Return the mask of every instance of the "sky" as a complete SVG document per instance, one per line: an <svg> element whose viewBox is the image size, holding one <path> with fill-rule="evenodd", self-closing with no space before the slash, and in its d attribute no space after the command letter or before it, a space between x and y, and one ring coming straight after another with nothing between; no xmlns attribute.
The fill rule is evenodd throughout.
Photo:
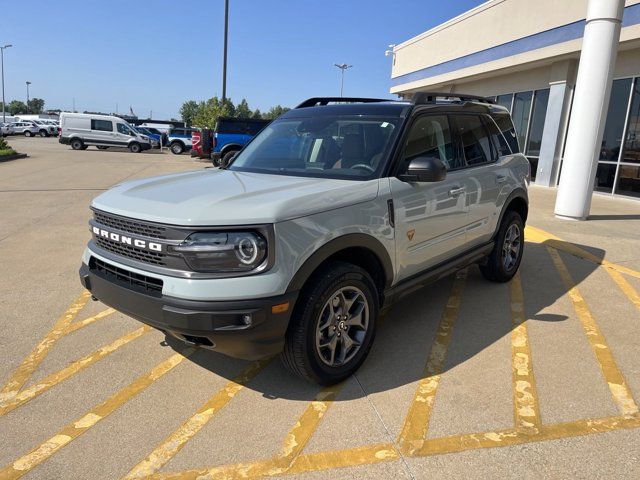
<svg viewBox="0 0 640 480"><path fill-rule="evenodd" d="M71 109L74 103L77 110L128 113L130 106L139 117L146 117L151 111L156 119L179 118L179 108L185 100L202 100L221 94L224 0L158 0L154 1L94 0L30 0L4 2L0 12L0 45L13 44L4 54L6 100L26 100L26 81L31 81L30 96L45 99L45 108ZM383 55L389 44L398 44L483 2L475 0L230 0L227 94L235 103L246 97L250 106L264 111L277 104L291 107L308 97L340 95L340 72L333 63L346 63L354 66L345 73L344 96L389 97L391 58Z"/></svg>

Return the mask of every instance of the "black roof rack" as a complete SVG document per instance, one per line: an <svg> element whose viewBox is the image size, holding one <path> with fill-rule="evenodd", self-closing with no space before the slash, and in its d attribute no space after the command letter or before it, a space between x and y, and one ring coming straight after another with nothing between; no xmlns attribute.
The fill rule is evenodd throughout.
<svg viewBox="0 0 640 480"><path fill-rule="evenodd" d="M460 93L440 92L418 92L413 94L411 100L413 104L425 104L436 103L437 98L454 99L459 99L460 102L475 101L483 103L494 104L495 102L491 99L485 97Z"/></svg>
<svg viewBox="0 0 640 480"><path fill-rule="evenodd" d="M295 107L296 109L317 106L324 106L330 103L370 103L383 102L394 101L390 99L369 98L347 97L314 97L306 100Z"/></svg>

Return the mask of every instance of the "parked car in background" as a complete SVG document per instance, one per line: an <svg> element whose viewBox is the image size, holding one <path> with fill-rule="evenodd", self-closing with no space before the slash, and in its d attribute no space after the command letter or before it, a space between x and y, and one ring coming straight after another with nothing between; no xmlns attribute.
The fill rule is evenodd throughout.
<svg viewBox="0 0 640 480"><path fill-rule="evenodd" d="M158 134L154 133L143 127L137 126L131 126L140 134L146 136L150 139L151 144L152 148L159 148L162 135L158 133Z"/></svg>
<svg viewBox="0 0 640 480"><path fill-rule="evenodd" d="M39 135L43 137L54 136L58 135L57 128L49 123L42 120L37 120L33 119L35 120L30 120L33 124L37 125L39 130L38 131Z"/></svg>
<svg viewBox="0 0 640 480"><path fill-rule="evenodd" d="M60 114L61 131L59 143L71 145L74 150L83 150L92 145L100 149L106 149L110 147L122 147L127 148L135 154L151 148L151 143L148 137L137 132L125 121L119 117L104 115L69 113L64 112Z"/></svg>
<svg viewBox="0 0 640 480"><path fill-rule="evenodd" d="M21 134L27 137L31 137L40 134L40 127L30 121L18 121L10 124L14 131L14 134Z"/></svg>
<svg viewBox="0 0 640 480"><path fill-rule="evenodd" d="M12 135L14 132L14 128L8 123L0 123L0 136L5 136Z"/></svg>
<svg viewBox="0 0 640 480"><path fill-rule="evenodd" d="M181 154L186 151L191 150L192 146L192 132L195 130L191 128L171 128L167 134L167 142L170 149L173 154Z"/></svg>
<svg viewBox="0 0 640 480"><path fill-rule="evenodd" d="M256 119L244 119L225 117L220 117L217 122L214 133L211 158L215 166L224 165L228 164L232 157L239 151L270 122L270 120Z"/></svg>

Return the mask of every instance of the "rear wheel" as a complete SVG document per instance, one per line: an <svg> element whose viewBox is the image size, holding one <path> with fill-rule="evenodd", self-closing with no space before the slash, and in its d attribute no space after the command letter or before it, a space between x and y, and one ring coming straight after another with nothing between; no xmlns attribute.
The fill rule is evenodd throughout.
<svg viewBox="0 0 640 480"><path fill-rule="evenodd" d="M139 144L135 142L129 145L129 148L132 153L140 153L142 150L140 144Z"/></svg>
<svg viewBox="0 0 640 480"><path fill-rule="evenodd" d="M286 336L285 346L281 356L286 367L295 374L307 380L324 385L329 385L342 381L354 373L364 361L371 347L374 338L378 313L377 291L374 283L366 271L354 265L342 262L331 262L314 276L303 290L295 308Z"/></svg>
<svg viewBox="0 0 640 480"><path fill-rule="evenodd" d="M222 163L220 163L224 166L227 166L231 161L238 151L239 150L233 150L224 154L222 158Z"/></svg>
<svg viewBox="0 0 640 480"><path fill-rule="evenodd" d="M70 144L73 150L82 150L84 146L82 140L77 138L71 140Z"/></svg>
<svg viewBox="0 0 640 480"><path fill-rule="evenodd" d="M31 131L27 130L24 131L24 136L27 137L31 137L33 135Z"/></svg>
<svg viewBox="0 0 640 480"><path fill-rule="evenodd" d="M40 130L39 133L40 136L43 137L48 137L48 134L46 130Z"/></svg>
<svg viewBox="0 0 640 480"><path fill-rule="evenodd" d="M172 153L178 155L183 153L184 149L184 147L182 143L178 142L174 142L170 145L170 149Z"/></svg>
<svg viewBox="0 0 640 480"><path fill-rule="evenodd" d="M524 223L521 217L517 212L510 210L504 215L500 228L496 237L494 248L488 258L486 264L480 266L481 273L488 280L496 282L507 282L515 275L520 265L524 249Z"/></svg>

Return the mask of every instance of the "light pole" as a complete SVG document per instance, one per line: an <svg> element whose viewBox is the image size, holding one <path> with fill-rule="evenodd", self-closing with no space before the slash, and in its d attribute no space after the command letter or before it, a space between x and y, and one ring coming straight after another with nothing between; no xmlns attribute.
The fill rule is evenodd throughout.
<svg viewBox="0 0 640 480"><path fill-rule="evenodd" d="M227 56L228 34L228 26L229 4L229 0L225 0L224 25L224 32L223 55L223 71L222 94L222 103L224 104L226 100L226 88L227 66Z"/></svg>
<svg viewBox="0 0 640 480"><path fill-rule="evenodd" d="M32 82L28 81L26 81L27 97L27 104L26 102L27 110L27 114L29 114L29 87Z"/></svg>
<svg viewBox="0 0 640 480"><path fill-rule="evenodd" d="M341 64L336 64L333 65L335 66L341 70L341 80L340 97L344 97L343 96L344 74L346 70L353 67L353 65L349 65L345 63Z"/></svg>
<svg viewBox="0 0 640 480"><path fill-rule="evenodd" d="M5 102L4 81L4 66L3 59L4 49L12 47L11 43L6 45L0 47L0 64L2 84L2 108L3 122L5 122L5 110L6 106Z"/></svg>

